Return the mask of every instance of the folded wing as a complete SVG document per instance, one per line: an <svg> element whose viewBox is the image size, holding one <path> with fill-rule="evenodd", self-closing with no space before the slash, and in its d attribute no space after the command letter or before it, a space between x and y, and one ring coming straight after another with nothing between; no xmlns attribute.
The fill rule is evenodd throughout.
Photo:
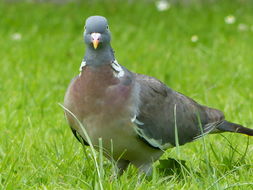
<svg viewBox="0 0 253 190"><path fill-rule="evenodd" d="M140 86L140 100L139 113L136 119L136 130L142 140L143 140L155 148L164 149L176 145L176 136L178 136L179 145L182 145L188 142L190 142L203 135L212 132L224 120L224 116L222 112L216 109L213 109L199 104L193 100L171 89L155 78L143 75L136 74L136 81Z"/></svg>

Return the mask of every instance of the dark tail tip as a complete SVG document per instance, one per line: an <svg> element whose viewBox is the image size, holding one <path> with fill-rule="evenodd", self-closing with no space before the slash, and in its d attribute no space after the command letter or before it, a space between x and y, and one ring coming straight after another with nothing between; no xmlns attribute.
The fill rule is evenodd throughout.
<svg viewBox="0 0 253 190"><path fill-rule="evenodd" d="M240 133L245 134L249 136L253 136L253 129L247 128L241 125L226 121L225 119L217 128L218 129L223 132L229 132Z"/></svg>

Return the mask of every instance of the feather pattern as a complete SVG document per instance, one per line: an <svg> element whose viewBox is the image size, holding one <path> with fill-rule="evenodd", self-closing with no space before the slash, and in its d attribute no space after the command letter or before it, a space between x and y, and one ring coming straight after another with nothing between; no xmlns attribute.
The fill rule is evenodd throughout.
<svg viewBox="0 0 253 190"><path fill-rule="evenodd" d="M141 86L140 95L140 101L141 99L137 120L143 123L143 126L135 122L138 129L136 130L138 134L153 146L161 148L164 145L168 144L175 146L176 142L175 133L175 120L176 123L179 140L180 145L190 142L207 134L212 132L224 118L223 112L199 104L193 100L171 89L155 78L143 75L136 74L136 82ZM177 105L176 115L174 112L174 105Z"/></svg>

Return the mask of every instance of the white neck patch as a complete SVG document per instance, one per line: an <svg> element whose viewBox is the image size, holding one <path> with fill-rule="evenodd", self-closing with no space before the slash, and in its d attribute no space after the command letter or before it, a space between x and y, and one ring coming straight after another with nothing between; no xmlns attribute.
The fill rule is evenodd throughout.
<svg viewBox="0 0 253 190"><path fill-rule="evenodd" d="M114 71L115 71L114 74L115 77L119 78L123 77L125 73L121 66L118 64L117 60L114 60L111 65ZM86 62L84 61L82 61L80 66L79 71L80 71L79 76L81 76L83 67L84 67L86 66Z"/></svg>
<svg viewBox="0 0 253 190"><path fill-rule="evenodd" d="M124 72L124 71L120 65L118 64L117 60L114 60L111 65L115 72L114 71L114 76L118 78L119 78L123 77L125 73Z"/></svg>
<svg viewBox="0 0 253 190"><path fill-rule="evenodd" d="M80 66L79 71L80 71L79 76L81 76L82 72L82 68L86 66L86 62L84 61L82 61Z"/></svg>

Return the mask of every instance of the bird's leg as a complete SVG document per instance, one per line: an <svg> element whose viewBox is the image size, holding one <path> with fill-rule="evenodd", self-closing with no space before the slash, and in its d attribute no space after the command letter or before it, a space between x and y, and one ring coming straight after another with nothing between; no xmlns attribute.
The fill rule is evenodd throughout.
<svg viewBox="0 0 253 190"><path fill-rule="evenodd" d="M118 169L117 173L119 176L123 174L123 173L127 168L130 163L128 160L121 159L117 161L117 171Z"/></svg>
<svg viewBox="0 0 253 190"><path fill-rule="evenodd" d="M111 176L111 180L112 180L118 177L119 175L120 177L127 168L130 163L128 160L121 159L119 160L118 160L115 167L113 167L113 175Z"/></svg>
<svg viewBox="0 0 253 190"><path fill-rule="evenodd" d="M147 164L143 164L137 168L139 169L139 174L143 174L143 173L148 177L152 176L153 167L152 169L152 163L145 163Z"/></svg>

